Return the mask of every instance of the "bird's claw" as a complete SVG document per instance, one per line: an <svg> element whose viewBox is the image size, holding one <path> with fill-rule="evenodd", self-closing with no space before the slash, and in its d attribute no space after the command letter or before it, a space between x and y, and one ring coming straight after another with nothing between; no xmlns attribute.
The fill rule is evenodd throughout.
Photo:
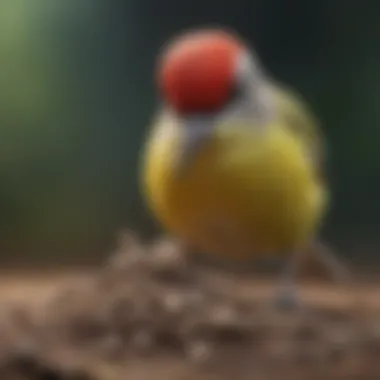
<svg viewBox="0 0 380 380"><path fill-rule="evenodd" d="M293 290L287 290L285 291L283 290L279 292L275 299L275 308L280 311L293 311L301 309L301 302L298 295L296 291L292 289Z"/></svg>

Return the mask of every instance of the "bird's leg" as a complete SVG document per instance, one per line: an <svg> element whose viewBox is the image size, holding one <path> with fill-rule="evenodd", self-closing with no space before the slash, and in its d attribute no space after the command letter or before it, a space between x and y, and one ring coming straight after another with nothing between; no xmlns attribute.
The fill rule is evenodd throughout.
<svg viewBox="0 0 380 380"><path fill-rule="evenodd" d="M327 246L316 240L308 247L307 252L301 251L293 256L286 264L285 268L281 276L280 287L276 300L276 305L280 310L300 308L302 305L299 299L297 292L296 277L305 261L312 259L311 260L320 264L326 269L337 283L345 285L354 283L351 281L352 276L348 268Z"/></svg>
<svg viewBox="0 0 380 380"><path fill-rule="evenodd" d="M367 306L360 294L360 289L353 273L350 269L348 265L338 258L334 251L333 251L327 246L319 241L315 241L312 247L312 253L315 259L326 268L335 282L344 287L345 291L352 296L353 306L354 310L363 311Z"/></svg>
<svg viewBox="0 0 380 380"><path fill-rule="evenodd" d="M350 271L346 265L342 262L330 248L319 241L315 241L312 247L312 253L315 259L319 262L328 270L335 281L339 283L348 283L352 277Z"/></svg>
<svg viewBox="0 0 380 380"><path fill-rule="evenodd" d="M301 305L299 298L298 289L296 282L296 277L299 271L300 263L300 255L298 252L288 259L280 275L279 288L276 295L275 300L275 305L277 309L284 310L291 310L298 309Z"/></svg>

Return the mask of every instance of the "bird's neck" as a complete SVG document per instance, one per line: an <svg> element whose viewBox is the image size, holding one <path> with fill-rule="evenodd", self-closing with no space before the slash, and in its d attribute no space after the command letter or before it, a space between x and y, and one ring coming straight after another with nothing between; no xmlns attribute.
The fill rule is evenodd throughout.
<svg viewBox="0 0 380 380"><path fill-rule="evenodd" d="M252 118L258 125L266 125L273 121L275 114L275 104L272 89L269 83L263 78L259 81L258 81L252 86L248 96L248 108Z"/></svg>

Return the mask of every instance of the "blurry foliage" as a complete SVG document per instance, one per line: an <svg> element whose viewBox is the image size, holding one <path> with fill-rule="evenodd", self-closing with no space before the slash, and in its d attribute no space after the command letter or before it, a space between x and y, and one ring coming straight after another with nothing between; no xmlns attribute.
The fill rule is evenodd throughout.
<svg viewBox="0 0 380 380"><path fill-rule="evenodd" d="M61 261L78 253L92 255L104 251L114 238L114 234L121 226L126 225L150 233L156 229L140 198L138 186L138 167L139 151L154 110L155 98L153 83L155 58L163 42L178 31L198 25L218 23L234 27L257 49L264 63L276 77L296 87L306 98L321 120L331 148L331 163L330 172L335 201L328 227L330 235L337 236L353 230L349 238L378 239L375 230L378 220L380 181L380 156L378 149L380 138L380 72L380 29L377 18L379 4L324 0L317 1L239 0L222 3L216 0L195 0L191 2L144 0L115 1L87 0L80 1L22 0L0 0L0 244L5 260L13 259L12 252L23 252L48 257Z"/></svg>

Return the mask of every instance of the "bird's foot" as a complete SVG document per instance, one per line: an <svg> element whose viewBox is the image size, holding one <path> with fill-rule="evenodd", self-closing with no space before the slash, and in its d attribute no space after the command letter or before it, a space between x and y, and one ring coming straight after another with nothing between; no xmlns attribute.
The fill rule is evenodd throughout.
<svg viewBox="0 0 380 380"><path fill-rule="evenodd" d="M275 298L274 303L275 301L275 309L281 311L281 312L285 311L287 312L292 311L296 311L302 309L302 303L296 290L297 289L283 289L278 292L278 293Z"/></svg>

